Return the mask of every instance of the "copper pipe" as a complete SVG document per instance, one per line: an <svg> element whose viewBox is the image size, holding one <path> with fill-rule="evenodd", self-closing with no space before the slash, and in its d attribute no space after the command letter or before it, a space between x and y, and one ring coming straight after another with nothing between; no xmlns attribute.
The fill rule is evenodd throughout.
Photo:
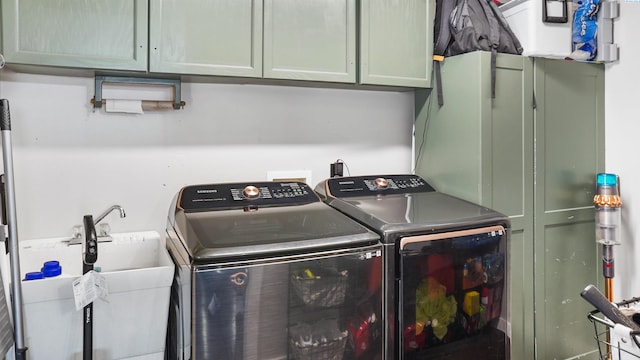
<svg viewBox="0 0 640 360"><path fill-rule="evenodd" d="M613 279L611 278L605 278L605 295L607 298L609 302L613 302ZM607 351L607 355L606 359L611 359L611 355L610 336L610 329L608 329L606 335Z"/></svg>
<svg viewBox="0 0 640 360"><path fill-rule="evenodd" d="M611 278L605 278L605 295L610 302L613 302L613 279Z"/></svg>

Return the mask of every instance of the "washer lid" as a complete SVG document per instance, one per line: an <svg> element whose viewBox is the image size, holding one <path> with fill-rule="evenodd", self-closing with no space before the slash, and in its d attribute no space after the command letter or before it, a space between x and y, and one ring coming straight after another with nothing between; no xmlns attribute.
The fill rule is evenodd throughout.
<svg viewBox="0 0 640 360"><path fill-rule="evenodd" d="M322 203L315 193L305 183L290 183L263 182L252 184L245 183L200 185L183 188L177 197L175 211L169 221L192 259L198 263L216 259L300 253L323 249L342 248L356 244L372 244L379 241L379 236L326 204Z"/></svg>
<svg viewBox="0 0 640 360"><path fill-rule="evenodd" d="M474 226L483 223L509 222L507 217L491 209L436 191L421 178L414 175L388 175L340 178L332 178L316 188L321 194L325 194L330 205L384 235L384 240L391 240L397 238L391 234L406 234L420 232L434 232ZM375 186L376 183L384 185L382 181L377 179L387 179L386 185L393 183L394 187L387 186L383 188Z"/></svg>

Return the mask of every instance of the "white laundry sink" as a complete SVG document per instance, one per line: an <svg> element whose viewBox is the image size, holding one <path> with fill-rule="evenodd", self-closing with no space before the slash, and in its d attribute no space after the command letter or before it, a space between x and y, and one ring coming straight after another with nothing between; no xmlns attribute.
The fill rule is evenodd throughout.
<svg viewBox="0 0 640 360"><path fill-rule="evenodd" d="M156 231L111 234L112 241L98 243L98 259L95 266L105 278L109 292L108 302L101 299L94 301L93 343L94 347L94 359L162 359L164 352L170 289L174 272L174 266L165 247L165 242ZM36 359L82 359L82 311L76 311L72 282L82 275L82 244L69 245L66 238L20 241L20 267L23 280L27 272L38 272L46 261L57 260L62 268L62 275L36 280L22 281L25 327L25 340L30 357Z"/></svg>

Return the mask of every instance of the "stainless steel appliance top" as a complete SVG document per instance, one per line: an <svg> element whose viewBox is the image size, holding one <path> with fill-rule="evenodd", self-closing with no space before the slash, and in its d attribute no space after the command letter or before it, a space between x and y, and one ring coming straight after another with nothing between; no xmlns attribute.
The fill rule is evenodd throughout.
<svg viewBox="0 0 640 360"><path fill-rule="evenodd" d="M319 184L315 190L333 207L375 230L383 236L383 242L394 242L398 237L412 234L437 232L474 227L479 225L500 223L508 227L509 222L506 216L493 210L437 191L423 179L415 175L373 175L365 176L331 178Z"/></svg>
<svg viewBox="0 0 640 360"><path fill-rule="evenodd" d="M307 184L298 182L258 182L250 183L207 184L187 186L181 189L175 198L168 218L168 230L176 236L192 262L208 262L212 260L239 258L248 259L270 255L287 255L297 253L307 253L311 250L327 250L351 246L378 243L380 236L324 203L320 199Z"/></svg>

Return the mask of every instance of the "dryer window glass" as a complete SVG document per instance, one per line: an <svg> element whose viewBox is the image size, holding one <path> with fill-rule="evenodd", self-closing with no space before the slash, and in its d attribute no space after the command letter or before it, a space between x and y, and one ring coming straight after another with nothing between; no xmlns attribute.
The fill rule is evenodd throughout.
<svg viewBox="0 0 640 360"><path fill-rule="evenodd" d="M474 358L493 359L504 359L508 353L505 332L507 318L505 293L506 271L506 232L501 225L483 228L409 237L400 239L399 313L398 318L400 330L398 348L402 359L470 359Z"/></svg>
<svg viewBox="0 0 640 360"><path fill-rule="evenodd" d="M321 359L380 359L382 351L381 282L382 257L380 245L363 248L272 260L243 265L198 266L193 274L194 291L193 316L193 359L254 360Z"/></svg>

